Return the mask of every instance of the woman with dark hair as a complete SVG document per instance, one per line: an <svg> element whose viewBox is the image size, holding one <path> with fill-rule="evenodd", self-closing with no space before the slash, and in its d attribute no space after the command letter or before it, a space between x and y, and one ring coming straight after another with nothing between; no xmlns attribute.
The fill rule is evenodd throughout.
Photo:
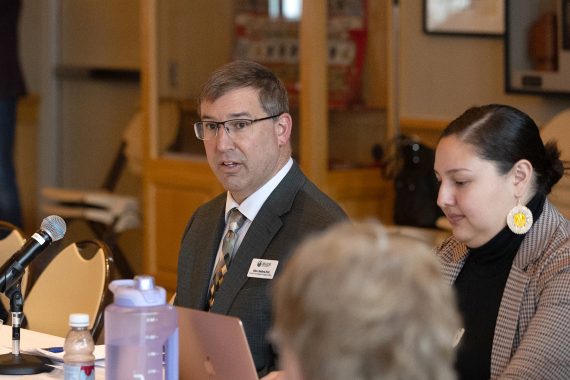
<svg viewBox="0 0 570 380"><path fill-rule="evenodd" d="M570 222L545 198L566 171L555 141L543 143L537 126L528 115L510 106L492 104L468 109L445 129L437 146L434 167L440 185L438 203L452 226L453 234L437 250L446 278L455 288L463 321L462 335L458 345L456 367L460 379L570 379Z"/></svg>

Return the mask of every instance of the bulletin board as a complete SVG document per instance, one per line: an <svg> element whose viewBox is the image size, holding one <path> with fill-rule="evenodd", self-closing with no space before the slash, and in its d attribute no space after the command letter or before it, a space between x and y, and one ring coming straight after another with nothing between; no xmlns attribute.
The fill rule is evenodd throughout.
<svg viewBox="0 0 570 380"><path fill-rule="evenodd" d="M234 59L249 59L267 66L283 80L288 90L291 104L294 105L298 103L300 77L299 72L299 20L285 18L279 11L271 10L267 1L241 0L236 7ZM361 81L367 38L366 0L328 0L328 77L329 107L333 109L347 108L361 102Z"/></svg>

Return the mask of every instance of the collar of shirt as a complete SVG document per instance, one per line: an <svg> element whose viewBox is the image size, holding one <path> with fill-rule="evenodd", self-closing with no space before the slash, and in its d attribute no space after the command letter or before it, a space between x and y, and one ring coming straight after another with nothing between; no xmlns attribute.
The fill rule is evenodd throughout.
<svg viewBox="0 0 570 380"><path fill-rule="evenodd" d="M283 179L292 167L293 163L292 158L289 158L288 162L268 181L260 188L239 204L235 201L229 192L227 192L225 215L226 225L229 212L232 208L237 207L242 214L247 217L248 222L252 222L259 211L267 199Z"/></svg>
<svg viewBox="0 0 570 380"><path fill-rule="evenodd" d="M224 231L224 235L226 233L228 228L227 223L229 215L229 211L236 206L239 210L247 219L242 226L238 233L238 237L236 243L236 253L253 220L269 196L284 178L291 168L293 164L292 158L289 158L288 162L268 182L242 202L242 204L238 204L233 198L229 192L227 192L225 215L226 226ZM219 244L218 250L214 266L212 270L210 281L212 281L217 263L222 257L222 239Z"/></svg>

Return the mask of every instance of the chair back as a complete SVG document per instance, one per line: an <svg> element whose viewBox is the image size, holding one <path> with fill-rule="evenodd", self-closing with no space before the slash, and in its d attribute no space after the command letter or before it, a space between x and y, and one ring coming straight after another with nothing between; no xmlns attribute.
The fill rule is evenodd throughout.
<svg viewBox="0 0 570 380"><path fill-rule="evenodd" d="M570 162L570 108L558 114L541 128L541 137L545 143L552 139L556 140L561 151L561 159ZM570 219L570 175L564 175L560 181L554 186L550 195L549 199L566 218Z"/></svg>
<svg viewBox="0 0 570 380"><path fill-rule="evenodd" d="M106 244L97 239L92 239L69 244L53 258L39 275L24 301L24 312L29 328L33 330L59 336L64 337L69 329L68 318L70 313L87 313L90 317L90 329L95 340L99 337L103 325L102 320L105 305L108 299L108 287L112 262L110 250Z"/></svg>
<svg viewBox="0 0 570 380"><path fill-rule="evenodd" d="M0 221L0 266L10 259L11 256L22 247L25 242L24 233L20 228L8 222ZM28 276L29 272L26 267L21 283L21 292L24 296L28 285ZM4 294L0 294L0 303L7 313L10 309L10 300Z"/></svg>

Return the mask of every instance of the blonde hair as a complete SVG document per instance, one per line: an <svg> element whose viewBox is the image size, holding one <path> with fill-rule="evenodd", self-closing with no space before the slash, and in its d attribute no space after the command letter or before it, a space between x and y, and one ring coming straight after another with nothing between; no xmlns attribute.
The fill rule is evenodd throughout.
<svg viewBox="0 0 570 380"><path fill-rule="evenodd" d="M313 380L356 379L454 379L453 364L453 338L460 324L451 288L442 278L436 258L423 243L410 237L387 234L384 228L377 222L368 221L363 223L342 223L308 239L299 247L276 282L274 293L275 320L272 335L277 344L290 349L298 359L304 378Z"/></svg>

